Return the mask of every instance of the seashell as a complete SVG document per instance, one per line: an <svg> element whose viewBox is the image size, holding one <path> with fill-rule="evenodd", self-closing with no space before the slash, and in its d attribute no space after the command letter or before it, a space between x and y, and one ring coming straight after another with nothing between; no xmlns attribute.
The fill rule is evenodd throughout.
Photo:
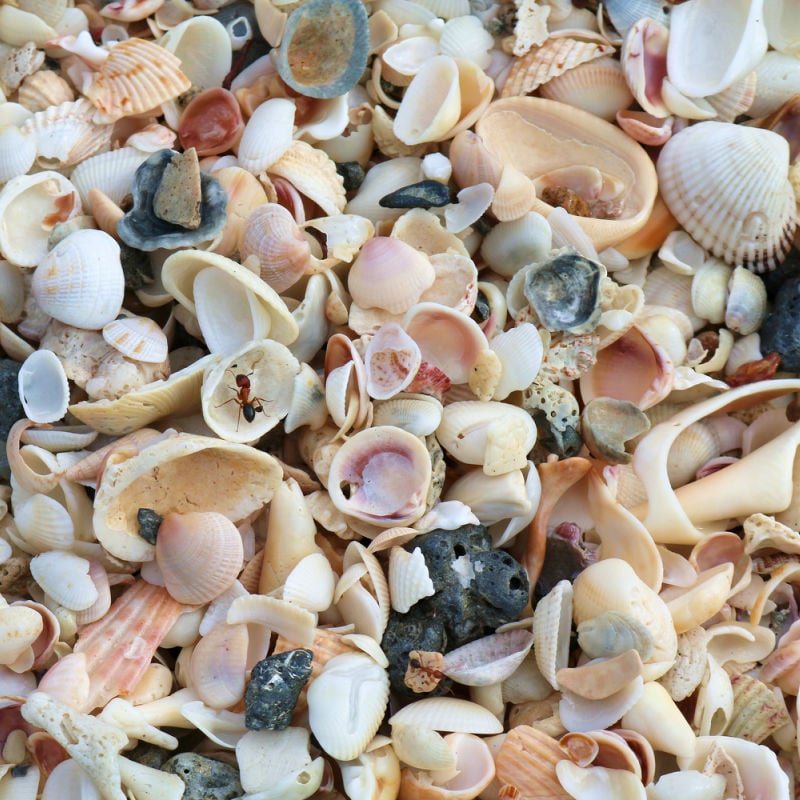
<svg viewBox="0 0 800 800"><path fill-rule="evenodd" d="M607 611L615 611L634 618L643 623L653 636L654 648L652 655L645 660L645 680L654 680L671 667L677 648L677 637L669 610L665 602L639 578L628 563L617 558L606 558L584 569L574 581L574 600L573 613L576 624L580 626L584 622Z"/></svg>
<svg viewBox="0 0 800 800"><path fill-rule="evenodd" d="M279 635L301 647L311 647L315 637L316 615L297 605L267 595L243 595L234 599L229 608L226 620L231 625L243 623L261 626L271 632Z"/></svg>
<svg viewBox="0 0 800 800"><path fill-rule="evenodd" d="M148 252L160 248L174 249L183 246L189 246L212 239L221 231L225 224L225 210L229 198L216 179L200 172L195 151L190 150L183 154L166 148L156 152L137 168L132 188L133 206L117 224L118 236L128 245Z"/></svg>
<svg viewBox="0 0 800 800"><path fill-rule="evenodd" d="M52 106L57 106L64 102L75 100L75 96L71 86L58 72L46 69L40 69L24 78L19 88L18 95L18 102L32 112L42 111Z"/></svg>
<svg viewBox="0 0 800 800"><path fill-rule="evenodd" d="M568 176L577 169L582 175L587 165L601 177L599 195L584 198L596 216L575 218L598 250L618 244L644 226L655 202L657 180L650 161L640 146L614 126L577 108L543 98L516 97L493 101L476 125L476 132L482 137L485 148L503 164L509 161L539 185L560 175ZM554 207L539 198L531 209L547 216ZM575 141L575 146L566 150L557 143L565 137ZM634 174L638 176L638 181L631 181Z"/></svg>
<svg viewBox="0 0 800 800"><path fill-rule="evenodd" d="M619 61L608 57L601 57L574 67L563 74L552 78L539 88L540 96L577 107L608 121L613 123L619 113L630 106L633 100L633 96L629 88Z"/></svg>
<svg viewBox="0 0 800 800"><path fill-rule="evenodd" d="M388 209L379 205L379 201L386 193L418 181L421 177L422 159L414 156L405 156L378 163L367 172L364 180L355 195L345 206L345 213L363 216L375 223L385 220L396 219L400 214L398 209Z"/></svg>
<svg viewBox="0 0 800 800"><path fill-rule="evenodd" d="M35 267L49 251L47 241L50 232L57 223L65 221L81 213L80 199L72 184L58 172L47 170L29 176L25 175L10 179L0 191L0 251L6 260L21 267Z"/></svg>
<svg viewBox="0 0 800 800"><path fill-rule="evenodd" d="M440 141L446 138L461 117L462 99L459 78L459 66L455 59L446 55L438 55L427 60L416 74L405 91L393 125L394 134L405 144L412 145Z"/></svg>
<svg viewBox="0 0 800 800"><path fill-rule="evenodd" d="M776 112L796 94L795 90L798 72L797 58L793 55L775 50L770 50L758 64L755 69L757 85L757 90L747 114L757 119Z"/></svg>
<svg viewBox="0 0 800 800"><path fill-rule="evenodd" d="M225 709L241 701L244 696L246 680L245 672L248 642L247 626L243 624L231 625L219 623L211 631L201 638L193 648L189 668L191 687L206 705L218 709Z"/></svg>
<svg viewBox="0 0 800 800"><path fill-rule="evenodd" d="M416 436L427 436L434 432L441 422L443 410L441 403L435 398L429 395L422 394L402 393L390 399L375 403L373 419L373 425L391 425L402 429Z"/></svg>
<svg viewBox="0 0 800 800"><path fill-rule="evenodd" d="M435 277L434 269L428 257L398 238L377 236L365 241L348 274L348 289L355 303L362 308L382 308L395 314L407 312L419 300L422 293L433 284Z"/></svg>
<svg viewBox="0 0 800 800"><path fill-rule="evenodd" d="M344 791L349 795L358 795L370 800L386 800L399 790L400 776L400 767L399 762L391 746L385 745L380 747L372 748L360 756L354 762L340 763Z"/></svg>
<svg viewBox="0 0 800 800"><path fill-rule="evenodd" d="M276 203L265 203L252 211L245 221L240 240L240 252L242 261L251 256L257 259L261 278L277 292L283 292L299 280L309 265L311 249L309 244L289 211Z"/></svg>
<svg viewBox="0 0 800 800"><path fill-rule="evenodd" d="M715 324L724 322L727 293L727 287L732 271L731 267L716 258L710 258L695 269L692 281L692 304L694 313L699 317Z"/></svg>
<svg viewBox="0 0 800 800"><path fill-rule="evenodd" d="M664 147L658 161L660 188L670 210L697 242L714 255L734 265L742 264L758 272L773 268L784 256L794 229L794 195L787 183L787 143L765 135L771 132L719 122L699 123L671 138ZM715 197L716 216L704 213L705 203L701 197Z"/></svg>
<svg viewBox="0 0 800 800"><path fill-rule="evenodd" d="M532 795L541 794L551 800L568 800L572 796L563 789L556 773L556 764L565 759L565 753L554 738L528 725L519 725L512 728L505 737L495 758L497 782L502 786L510 786L522 793Z"/></svg>
<svg viewBox="0 0 800 800"><path fill-rule="evenodd" d="M537 212L529 212L518 219L497 223L485 237L481 245L481 254L493 271L505 277L510 277L527 264L544 260L550 251L552 243L552 234L545 218Z"/></svg>
<svg viewBox="0 0 800 800"><path fill-rule="evenodd" d="M489 348L486 337L478 325L464 314L441 304L433 302L420 302L410 308L403 319L403 327L420 348L422 359L440 370L454 383L466 383L469 379L471 371L478 359L480 353Z"/></svg>
<svg viewBox="0 0 800 800"><path fill-rule="evenodd" d="M420 728L448 732L452 731L483 735L501 733L502 725L491 712L476 703L453 697L430 697L412 702L393 714L389 719L390 726L416 726Z"/></svg>
<svg viewBox="0 0 800 800"><path fill-rule="evenodd" d="M307 694L308 700L309 726L320 745L330 756L341 760L351 760L362 754L377 731L384 714L389 694L388 673L367 656L359 653L337 655L326 663L320 675L309 685Z"/></svg>
<svg viewBox="0 0 800 800"><path fill-rule="evenodd" d="M269 169L270 176L284 178L301 194L317 204L325 214L333 215L343 212L346 202L343 177L337 172L335 164L325 152L303 141L295 140L278 160L272 163Z"/></svg>
<svg viewBox="0 0 800 800"><path fill-rule="evenodd" d="M104 340L128 358L149 363L161 363L166 359L168 351L168 344L166 336L160 326L154 321L147 317L139 317L131 316L117 318L104 326L102 331Z"/></svg>
<svg viewBox="0 0 800 800"><path fill-rule="evenodd" d="M669 44L667 51L667 72L671 83L688 97L704 97L720 92L753 70L767 51L767 34L760 4L743 0L725 8L719 27L715 29L726 45L716 50L714 55L698 51L697 36L702 37L702 20L719 13L723 6L717 6L717 0L702 0L702 2L671 15Z"/></svg>
<svg viewBox="0 0 800 800"><path fill-rule="evenodd" d="M759 329L766 315L767 303L766 289L761 278L749 270L737 266L732 273L727 288L727 298L724 321L725 327L743 336L754 333Z"/></svg>
<svg viewBox="0 0 800 800"><path fill-rule="evenodd" d="M452 483L445 494L445 501L459 501L469 507L474 515L485 525L491 525L501 520L528 515L533 511L533 506L527 490L525 478L520 469L497 475L488 475L481 469L475 469L467 472Z"/></svg>
<svg viewBox="0 0 800 800"><path fill-rule="evenodd" d="M98 591L89 575L90 562L65 550L53 550L35 556L31 561L31 575L46 593L56 602L66 608L77 611L89 608L98 599Z"/></svg>
<svg viewBox="0 0 800 800"><path fill-rule="evenodd" d="M271 98L260 104L252 114L245 127L238 145L237 159L242 167L254 174L259 174L271 166L284 154L291 144L296 108L294 101L283 98Z"/></svg>
<svg viewBox="0 0 800 800"><path fill-rule="evenodd" d="M74 165L109 146L111 138L111 125L99 125L92 122L93 106L86 100L82 98L76 101L68 101L35 113L20 126L21 133L33 135L37 143L37 152L36 163L41 167L47 169L59 169Z"/></svg>
<svg viewBox="0 0 800 800"><path fill-rule="evenodd" d="M606 396L621 400L628 400L644 410L663 400L672 389L674 373L672 363L663 348L652 340L635 323L626 333L597 353L597 360L593 367L580 376L581 396L586 403L597 397Z"/></svg>
<svg viewBox="0 0 800 800"><path fill-rule="evenodd" d="M366 12L361 4L344 0L329 3L314 0L310 5L306 4L302 11L296 8L287 18L280 46L277 50L276 64L278 71L285 82L302 95L320 98L336 97L347 93L360 79L366 66L369 43ZM334 29L338 34L329 41L328 37Z"/></svg>
<svg viewBox="0 0 800 800"><path fill-rule="evenodd" d="M784 699L776 695L773 689L763 682L744 673L731 675L734 700L732 715L725 730L726 735L754 742L760 743L790 721Z"/></svg>
<svg viewBox="0 0 800 800"><path fill-rule="evenodd" d="M195 148L199 156L216 155L233 149L241 137L245 125L239 105L234 95L226 89L214 86L203 91L193 97L181 114L178 130L178 135L183 149Z"/></svg>
<svg viewBox="0 0 800 800"><path fill-rule="evenodd" d="M80 195L82 203L87 206L91 205L89 192L93 189L101 190L115 204L120 204L129 196L136 171L141 164L147 160L148 154L127 146L113 150L95 154L77 164L70 175L70 180Z"/></svg>
<svg viewBox="0 0 800 800"><path fill-rule="evenodd" d="M435 590L431 578L420 549L416 547L411 553L399 546L391 547L388 574L388 582L392 607L396 612L405 613L419 600L433 594Z"/></svg>
<svg viewBox="0 0 800 800"><path fill-rule="evenodd" d="M214 175L228 195L228 202L225 226L215 241L213 251L229 258L238 250L245 223L251 212L263 204L268 202L266 193L258 180L250 173L240 167L227 167L214 171Z"/></svg>
<svg viewBox="0 0 800 800"><path fill-rule="evenodd" d="M327 422L328 412L325 402L325 391L321 380L315 371L306 363L300 363L300 370L294 378L291 407L284 421L284 429L287 433L291 433L303 425L307 425L313 430L320 428Z"/></svg>
<svg viewBox="0 0 800 800"><path fill-rule="evenodd" d="M55 422L65 416L69 403L69 388L67 378L60 360L51 350L38 350L26 358L18 373L19 398L27 417L34 422L43 423Z"/></svg>
<svg viewBox="0 0 800 800"><path fill-rule="evenodd" d="M207 367L204 376L201 397L204 420L217 435L230 441L253 442L276 426L287 414L291 406L294 380L300 369L299 363L284 345L268 339L248 343L228 356Z"/></svg>
<svg viewBox="0 0 800 800"><path fill-rule="evenodd" d="M527 388L533 381L540 369L544 354L542 340L535 326L530 323L523 322L514 327L493 336L489 343L490 349L497 354L502 366L502 376L493 393L493 400L504 400L513 392Z"/></svg>
<svg viewBox="0 0 800 800"><path fill-rule="evenodd" d="M301 558L286 578L283 589L283 599L301 606L313 612L322 612L328 609L332 603L335 588L336 576L327 558L321 553L311 553Z"/></svg>
<svg viewBox="0 0 800 800"><path fill-rule="evenodd" d="M165 102L173 99L190 88L191 82L179 67L181 61L164 47L143 39L131 38L117 43L109 51L108 56L97 71L93 73L90 82L84 89L84 96L97 108L93 119L99 123L110 123L124 117L148 111Z"/></svg>
<svg viewBox="0 0 800 800"><path fill-rule="evenodd" d="M539 47L531 50L513 62L500 94L502 98L526 95L545 85L550 81L569 72L580 65L613 54L614 48L606 43L583 40L566 36L551 36Z"/></svg>
<svg viewBox="0 0 800 800"><path fill-rule="evenodd" d="M524 294L540 323L548 330L578 334L592 332L600 316L599 294L600 282L605 275L603 266L580 256L573 250L567 249L558 251L546 260L536 265L525 273Z"/></svg>
<svg viewBox="0 0 800 800"><path fill-rule="evenodd" d="M547 594L538 601L534 610L533 623L534 653L537 665L542 675L554 689L558 689L557 671L567 667L569 656L569 647L572 617L572 587L568 580L561 580Z"/></svg>
<svg viewBox="0 0 800 800"><path fill-rule="evenodd" d="M234 520L240 520L269 501L280 481L281 469L273 458L246 446L189 434L174 434L147 446L136 455L119 462L107 465L102 474L95 499L93 526L98 540L113 555L126 560L143 561L153 558L154 548L138 535L137 506L128 502L129 497L147 496L151 507L156 513L164 515L170 512L185 513L201 508L223 514ZM163 490L155 494L150 491L156 481Z"/></svg>
<svg viewBox="0 0 800 800"><path fill-rule="evenodd" d="M698 422L690 425L679 435L670 451L668 459L668 472L671 485L675 487L687 484L694 479L699 468L708 461L720 455L722 451L718 434L711 426L702 422Z"/></svg>
<svg viewBox="0 0 800 800"><path fill-rule="evenodd" d="M470 61L483 70L487 69L491 62L490 50L495 46L492 38L479 19L467 12L463 15L458 14L448 18L439 35L439 48L443 54Z"/></svg>
<svg viewBox="0 0 800 800"><path fill-rule="evenodd" d="M333 503L341 512L381 527L388 527L410 524L424 513L430 478L430 457L424 445L418 438L399 429L381 426L355 433L337 452L331 464L328 482L328 489ZM346 486L350 486L348 494L343 493Z"/></svg>
<svg viewBox="0 0 800 800"><path fill-rule="evenodd" d="M0 183L4 183L12 179L25 175L32 167L36 157L37 145L35 137L29 133L24 133L17 125L7 125L0 129Z"/></svg>
<svg viewBox="0 0 800 800"><path fill-rule="evenodd" d="M381 327L368 343L365 351L366 387L371 397L381 400L389 399L406 388L412 381L421 363L421 354L417 345L397 323L388 323Z"/></svg>
<svg viewBox="0 0 800 800"><path fill-rule="evenodd" d="M734 569L734 564L727 562L700 572L696 581L692 586L680 590L677 594L670 593L664 597L670 610L677 633L683 633L698 626L710 619L719 612L730 593Z"/></svg>
<svg viewBox="0 0 800 800"><path fill-rule="evenodd" d="M425 773L415 771L408 767L401 771L398 800L411 800L415 798L422 800L470 800L476 797L488 786L495 774L495 766L489 746L477 736L461 733L452 733L442 738L445 744L455 755L455 766L451 769L443 770L443 774L433 773L433 784Z"/></svg>
<svg viewBox="0 0 800 800"><path fill-rule="evenodd" d="M442 668L443 673L461 685L476 686L486 686L506 679L516 670L528 654L534 641L531 632L523 630L511 630L486 636L448 652L445 656Z"/></svg>
<svg viewBox="0 0 800 800"><path fill-rule="evenodd" d="M530 415L522 409L494 401L459 401L445 406L442 421L436 431L437 439L447 452L463 464L482 464L486 475L499 475L525 466L527 453L532 449L536 439L536 427Z"/></svg>
<svg viewBox="0 0 800 800"><path fill-rule="evenodd" d="M632 110L621 110L616 112L616 121L620 128L639 143L650 146L658 146L664 144L672 135L674 124L674 117L670 115L666 117L657 117L647 112Z"/></svg>
<svg viewBox="0 0 800 800"><path fill-rule="evenodd" d="M660 23L666 23L669 19L668 13L659 3L652 0L635 0L631 2L627 0L610 0L606 9L613 26L618 31L620 35L624 36L631 26L643 17L651 18Z"/></svg>
<svg viewBox="0 0 800 800"><path fill-rule="evenodd" d="M155 559L159 567L167 590L178 602L190 605L201 605L212 601L230 587L241 569L243 560L242 538L234 524L223 513L207 512L167 513L159 527L155 548Z"/></svg>
<svg viewBox="0 0 800 800"><path fill-rule="evenodd" d="M283 344L290 344L297 336L297 324L283 301L275 291L246 268L228 258L215 254L193 250L177 251L167 258L162 269L162 280L166 289L190 312L197 315L203 334L212 352L229 353L254 339L269 337ZM247 307L251 313L245 315L241 313Z"/></svg>
<svg viewBox="0 0 800 800"><path fill-rule="evenodd" d="M581 415L581 430L586 446L595 457L603 459L613 464L629 463L632 457L626 450L626 443L634 439L649 429L650 423L645 414L633 403L608 397L596 397L586 404Z"/></svg>
<svg viewBox="0 0 800 800"><path fill-rule="evenodd" d="M587 800L604 796L612 796L618 798L640 798L644 797L641 781L637 776L627 770L606 768L601 766L581 767L566 759L556 764L556 774L560 783L569 793L571 797Z"/></svg>

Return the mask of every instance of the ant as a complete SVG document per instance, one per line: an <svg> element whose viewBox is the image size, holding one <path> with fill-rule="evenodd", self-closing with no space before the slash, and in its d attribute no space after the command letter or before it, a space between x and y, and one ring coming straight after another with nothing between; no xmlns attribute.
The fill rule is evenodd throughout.
<svg viewBox="0 0 800 800"><path fill-rule="evenodd" d="M246 374L233 372L238 365L234 364L225 371L230 371L234 375L235 387L228 387L237 394L215 407L218 408L232 402L236 402L239 408L237 415L237 425L236 430L238 433L241 416L250 424L254 421L256 413L264 411L264 398L256 396L250 397L251 387L250 377L254 371Z"/></svg>

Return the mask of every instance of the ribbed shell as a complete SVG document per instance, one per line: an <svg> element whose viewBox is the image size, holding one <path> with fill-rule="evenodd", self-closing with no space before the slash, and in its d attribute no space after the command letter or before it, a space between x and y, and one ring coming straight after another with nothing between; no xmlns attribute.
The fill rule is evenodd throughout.
<svg viewBox="0 0 800 800"><path fill-rule="evenodd" d="M757 272L773 269L787 254L796 225L795 196L788 178L789 146L785 138L766 130L713 121L694 124L671 138L663 147L657 165L661 193L671 213L699 244L714 255L733 265L744 265Z"/></svg>
<svg viewBox="0 0 800 800"><path fill-rule="evenodd" d="M153 320L147 317L121 317L105 325L102 332L105 341L127 357L136 360L149 363L161 363L167 358L168 344L166 336L160 326Z"/></svg>
<svg viewBox="0 0 800 800"><path fill-rule="evenodd" d="M119 206L131 192L131 188L136 171L140 165L146 161L149 154L132 147L127 146L118 149L96 154L76 165L70 176L70 180L79 193L83 204L89 206L89 191L93 188L99 189Z"/></svg>
<svg viewBox="0 0 800 800"><path fill-rule="evenodd" d="M95 120L99 122L113 122L120 118L147 111L186 92L191 86L191 82L179 68L180 60L164 48L152 42L136 38L132 38L115 44L111 49L108 57L83 93L96 106Z"/></svg>

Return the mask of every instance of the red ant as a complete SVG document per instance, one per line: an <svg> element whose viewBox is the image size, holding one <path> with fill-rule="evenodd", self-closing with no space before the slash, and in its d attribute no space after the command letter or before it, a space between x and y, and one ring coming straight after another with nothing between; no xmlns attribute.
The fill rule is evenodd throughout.
<svg viewBox="0 0 800 800"><path fill-rule="evenodd" d="M219 408L231 402L236 402L239 408L237 415L237 425L236 429L238 433L241 416L243 415L247 423L253 423L256 413L264 411L263 403L265 402L264 398L256 396L250 397L251 385L250 376L254 373L252 372L245 374L235 373L233 369L238 365L234 364L225 372L230 371L234 376L236 387L229 387L232 391L237 392L235 396L215 407Z"/></svg>

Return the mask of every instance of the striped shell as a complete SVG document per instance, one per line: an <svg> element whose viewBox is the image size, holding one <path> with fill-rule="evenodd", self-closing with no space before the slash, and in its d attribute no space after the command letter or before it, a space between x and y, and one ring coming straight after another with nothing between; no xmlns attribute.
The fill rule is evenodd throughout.
<svg viewBox="0 0 800 800"><path fill-rule="evenodd" d="M166 336L160 326L153 320L147 317L132 316L130 317L121 317L108 323L102 330L104 340L109 344L128 358L149 363L161 363L167 358L168 344Z"/></svg>

